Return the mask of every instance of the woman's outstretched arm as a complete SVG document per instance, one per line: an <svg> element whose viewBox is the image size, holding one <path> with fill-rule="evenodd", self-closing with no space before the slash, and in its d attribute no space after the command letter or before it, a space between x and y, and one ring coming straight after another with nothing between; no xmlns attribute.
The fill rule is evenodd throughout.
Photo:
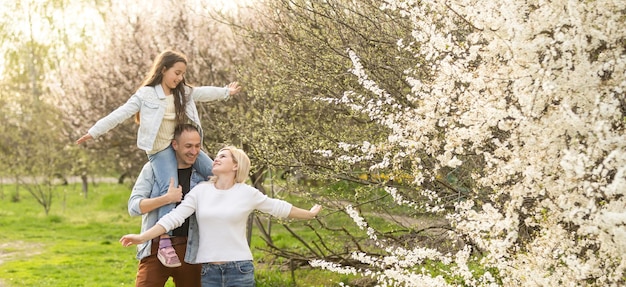
<svg viewBox="0 0 626 287"><path fill-rule="evenodd" d="M122 236L119 240L123 246L127 247L135 244L139 244L150 240L157 237L166 232L166 229L162 226L156 223L154 226L144 232L140 234L129 234Z"/></svg>
<svg viewBox="0 0 626 287"><path fill-rule="evenodd" d="M322 208L322 206L318 204L315 204L310 210L306 210L293 206L292 207L288 216L289 218L302 219L311 219L315 218Z"/></svg>

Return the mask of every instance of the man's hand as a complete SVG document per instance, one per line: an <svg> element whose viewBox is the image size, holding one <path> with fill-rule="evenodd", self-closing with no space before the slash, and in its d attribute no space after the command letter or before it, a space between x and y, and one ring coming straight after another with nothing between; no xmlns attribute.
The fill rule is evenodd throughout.
<svg viewBox="0 0 626 287"><path fill-rule="evenodd" d="M180 185L177 187L174 186L174 178L170 178L170 182L167 194L164 195L168 200L169 203L174 203L179 202L181 201L183 197L182 188Z"/></svg>

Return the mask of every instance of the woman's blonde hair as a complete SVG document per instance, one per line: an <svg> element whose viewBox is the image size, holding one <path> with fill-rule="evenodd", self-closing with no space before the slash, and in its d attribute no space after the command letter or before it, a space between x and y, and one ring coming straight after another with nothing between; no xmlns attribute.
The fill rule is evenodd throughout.
<svg viewBox="0 0 626 287"><path fill-rule="evenodd" d="M243 183L248 177L251 165L250 160L246 153L242 150L233 146L228 146L219 150L219 152L227 150L230 151L233 161L238 166L236 175L235 176L235 183ZM217 176L215 176L211 179L216 182Z"/></svg>

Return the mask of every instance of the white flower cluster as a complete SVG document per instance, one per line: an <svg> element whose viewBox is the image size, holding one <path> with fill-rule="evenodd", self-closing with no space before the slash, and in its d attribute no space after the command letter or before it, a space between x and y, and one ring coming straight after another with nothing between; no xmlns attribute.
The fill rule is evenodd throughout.
<svg viewBox="0 0 626 287"><path fill-rule="evenodd" d="M315 150L312 152L322 155L324 157L332 157L333 153L332 150Z"/></svg>
<svg viewBox="0 0 626 287"><path fill-rule="evenodd" d="M395 202L400 205L408 206L416 208L417 204L416 203L405 199L404 198L401 194L398 194L397 188L391 187L385 187L384 189L387 193L391 195Z"/></svg>
<svg viewBox="0 0 626 287"><path fill-rule="evenodd" d="M428 254L427 258L452 266L446 278L462 278L465 286L496 286L498 281L507 286L617 286L623 283L626 275L626 59L624 44L626 37L626 1L611 0L599 1L519 1L487 0L420 1L386 0L380 9L395 10L412 21L414 29L409 39L398 41L398 48L415 55L415 66L404 71L412 92L404 99L413 103L411 108L401 106L368 75L354 50L347 52L354 66L352 72L372 95L360 95L348 90L341 101L391 130L386 142L374 143L342 144L339 149L363 155L342 155L345 161L356 162L368 158L383 158L371 169L396 168L395 162L407 161L416 185L445 168L463 169L470 165L465 158L478 155L483 166L470 172L478 187L455 205L456 210L447 217L453 223L454 233L468 238L485 253L480 262L484 268L495 268L497 273L475 274L468 265L470 249L462 249L447 262L441 254ZM382 286L393 286L402 282L403 286L446 286L446 281L438 275L434 277L400 262L397 248L388 245L389 258L373 258L362 253L354 258L386 269L378 273L358 271L377 279ZM423 190L430 200L430 212L440 212L438 190ZM351 208L345 208L358 226L370 232L366 222ZM426 156L435 160L434 169L424 170L420 158ZM387 189L397 204L414 206L391 189ZM402 258L421 258L423 250L415 249L402 254Z"/></svg>
<svg viewBox="0 0 626 287"><path fill-rule="evenodd" d="M358 211L351 206L353 205L347 205L345 209L348 214L353 220L356 224L361 230L366 229L369 238L374 241L376 245L381 245L381 242L379 242L377 237L376 232L373 228L369 227L367 223L363 217L361 217Z"/></svg>

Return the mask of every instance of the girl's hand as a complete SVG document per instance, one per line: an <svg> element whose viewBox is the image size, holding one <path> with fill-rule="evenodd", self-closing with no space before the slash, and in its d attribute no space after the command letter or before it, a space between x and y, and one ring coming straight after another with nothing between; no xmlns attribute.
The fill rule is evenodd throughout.
<svg viewBox="0 0 626 287"><path fill-rule="evenodd" d="M227 88L229 89L229 95L232 96L240 92L241 90L241 86L237 83L239 82L233 82L229 84L228 84Z"/></svg>
<svg viewBox="0 0 626 287"><path fill-rule="evenodd" d="M142 240L141 236L138 234L129 234L122 236L119 241L124 247L127 247L135 244L139 244L145 241L146 240Z"/></svg>
<svg viewBox="0 0 626 287"><path fill-rule="evenodd" d="M88 140L93 139L93 137L89 134L88 133L84 135L76 141L76 144L80 144L87 141Z"/></svg>

